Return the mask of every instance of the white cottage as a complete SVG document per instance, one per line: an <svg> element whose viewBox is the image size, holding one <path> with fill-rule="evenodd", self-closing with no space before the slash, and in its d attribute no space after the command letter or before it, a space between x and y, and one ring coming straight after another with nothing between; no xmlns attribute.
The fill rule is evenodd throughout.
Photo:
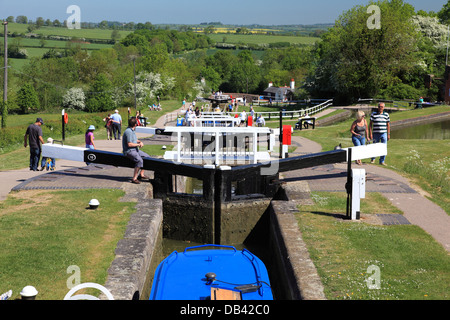
<svg viewBox="0 0 450 320"><path fill-rule="evenodd" d="M274 87L272 82L270 82L268 88L264 90L263 94L265 99L269 100L272 99L272 101L281 101L292 100L294 94L295 88L295 82L293 78L290 83L290 86L278 87Z"/></svg>

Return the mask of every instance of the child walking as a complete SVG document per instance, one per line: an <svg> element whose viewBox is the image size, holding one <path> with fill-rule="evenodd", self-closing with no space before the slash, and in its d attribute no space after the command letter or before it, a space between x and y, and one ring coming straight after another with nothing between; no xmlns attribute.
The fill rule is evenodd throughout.
<svg viewBox="0 0 450 320"><path fill-rule="evenodd" d="M85 135L85 147L89 149L95 150L94 137L95 126L91 125L90 125ZM86 165L88 165L91 163L87 162L86 161Z"/></svg>
<svg viewBox="0 0 450 320"><path fill-rule="evenodd" d="M43 169L54 171L56 166L56 163L55 158L42 157L41 164L41 171L45 170ZM53 143L53 139L48 137L47 142L48 143L52 144Z"/></svg>

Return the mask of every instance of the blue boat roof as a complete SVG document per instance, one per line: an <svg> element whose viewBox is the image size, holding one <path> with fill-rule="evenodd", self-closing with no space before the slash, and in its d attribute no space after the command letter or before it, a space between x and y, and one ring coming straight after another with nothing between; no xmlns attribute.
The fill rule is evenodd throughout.
<svg viewBox="0 0 450 320"><path fill-rule="evenodd" d="M267 269L260 259L245 249L239 251L230 246L207 245L187 248L181 253L175 251L159 264L156 270L149 300L210 300L212 288L229 290L237 292L243 300L273 300Z"/></svg>

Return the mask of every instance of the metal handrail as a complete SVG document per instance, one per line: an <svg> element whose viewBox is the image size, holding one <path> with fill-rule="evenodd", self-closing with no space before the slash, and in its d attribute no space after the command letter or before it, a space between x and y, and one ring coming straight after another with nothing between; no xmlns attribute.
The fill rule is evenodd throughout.
<svg viewBox="0 0 450 320"><path fill-rule="evenodd" d="M282 118L289 118L294 119L294 117L297 113L297 117L302 117L306 115L306 114L311 115L318 113L323 110L333 105L333 99L328 99L320 104L306 109L291 111L282 111ZM264 116L266 120L270 120L273 118L279 118L280 112L273 112L267 111L265 112L257 112L258 116L260 114ZM175 120L181 116L178 114L173 113L166 115L166 124ZM231 115L240 114L239 112L227 112L223 114Z"/></svg>
<svg viewBox="0 0 450 320"><path fill-rule="evenodd" d="M291 111L281 111L282 113L282 118L289 118L294 119L295 114L298 114L298 117L302 117L306 115L306 114L311 115L318 113L323 110L333 105L333 99L330 99L320 104L307 109ZM258 116L260 113L264 118L269 120L273 118L279 118L280 112L257 112ZM236 114L236 112L232 113L229 114Z"/></svg>

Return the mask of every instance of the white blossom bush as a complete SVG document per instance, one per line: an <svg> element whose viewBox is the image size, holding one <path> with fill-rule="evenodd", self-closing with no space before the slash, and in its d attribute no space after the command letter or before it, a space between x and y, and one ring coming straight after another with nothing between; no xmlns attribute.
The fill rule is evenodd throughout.
<svg viewBox="0 0 450 320"><path fill-rule="evenodd" d="M200 81L196 81L193 86L191 95L194 97L199 98L206 96L207 94L210 90L207 86L205 82Z"/></svg>
<svg viewBox="0 0 450 320"><path fill-rule="evenodd" d="M136 98L137 104L144 104L149 103L149 101L157 96L162 94L167 93L175 87L175 78L159 74L160 73L144 72L140 72L136 77ZM129 85L126 91L126 96L134 96L135 85L132 81Z"/></svg>
<svg viewBox="0 0 450 320"><path fill-rule="evenodd" d="M418 31L420 31L423 35L431 40L434 45L438 48L446 46L447 35L448 31L446 26L440 23L437 17L426 17L417 15L412 17L412 21Z"/></svg>
<svg viewBox="0 0 450 320"><path fill-rule="evenodd" d="M85 108L85 101L86 99L85 94L82 88L70 88L63 97L63 103L62 103L64 108L73 109L84 110Z"/></svg>
<svg viewBox="0 0 450 320"><path fill-rule="evenodd" d="M114 88L114 89L111 94L111 98L114 104L114 107L119 107L126 96L124 92L123 88Z"/></svg>

